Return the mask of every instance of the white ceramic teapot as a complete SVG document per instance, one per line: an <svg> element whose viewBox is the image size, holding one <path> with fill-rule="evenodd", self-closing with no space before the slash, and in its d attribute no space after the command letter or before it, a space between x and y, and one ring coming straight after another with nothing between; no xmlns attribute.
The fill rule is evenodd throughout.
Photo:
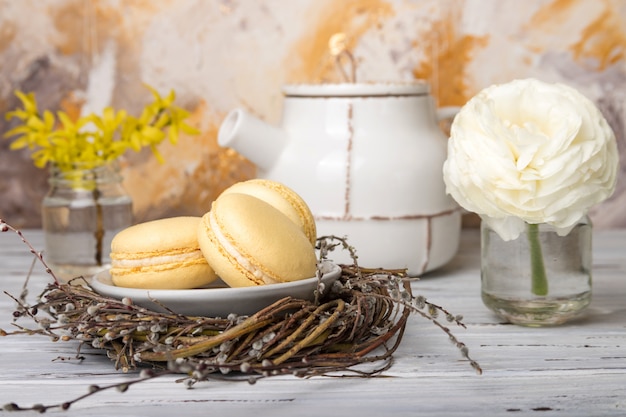
<svg viewBox="0 0 626 417"><path fill-rule="evenodd" d="M409 84L354 84L290 85L284 87L283 117L280 128L272 126L239 109L231 111L221 125L218 136L219 145L232 148L256 164L259 177L280 181L298 192L308 204L315 217L319 236L332 235L347 238L348 243L356 249L359 266L407 269L410 275L418 275L446 264L457 253L461 224L461 212L455 202L446 194L441 170L446 156L446 138L438 126L438 118L454 116L448 112L436 111L427 83L418 82ZM336 251L330 254L335 262L352 263L346 251Z"/></svg>

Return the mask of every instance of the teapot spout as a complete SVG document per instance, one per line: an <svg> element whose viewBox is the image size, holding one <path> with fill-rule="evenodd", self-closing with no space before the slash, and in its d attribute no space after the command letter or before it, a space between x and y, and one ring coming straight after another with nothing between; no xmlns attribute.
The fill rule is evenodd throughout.
<svg viewBox="0 0 626 417"><path fill-rule="evenodd" d="M218 134L218 144L223 147L228 147L233 149L251 161L262 171L267 171L274 166L275 162L282 152L287 142L287 136L286 132L261 120L242 109L235 109L228 114L220 126Z"/></svg>

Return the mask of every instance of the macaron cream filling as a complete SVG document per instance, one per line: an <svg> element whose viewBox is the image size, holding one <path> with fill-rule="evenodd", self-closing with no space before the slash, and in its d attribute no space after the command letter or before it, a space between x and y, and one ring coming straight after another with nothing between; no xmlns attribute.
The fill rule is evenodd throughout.
<svg viewBox="0 0 626 417"><path fill-rule="evenodd" d="M240 254L236 247L232 245L226 236L221 231L218 223L215 217L215 213L211 212L209 216L209 225L217 241L226 252L226 253L234 258L238 264L256 278L262 280L263 283L268 284L274 284L279 282L258 268L246 258Z"/></svg>
<svg viewBox="0 0 626 417"><path fill-rule="evenodd" d="M121 258L112 253L111 266L113 268L129 269L170 264L191 263L195 261L202 262L207 262L199 249L187 252L180 252L172 254L156 255L147 252L145 257L134 257L133 259Z"/></svg>

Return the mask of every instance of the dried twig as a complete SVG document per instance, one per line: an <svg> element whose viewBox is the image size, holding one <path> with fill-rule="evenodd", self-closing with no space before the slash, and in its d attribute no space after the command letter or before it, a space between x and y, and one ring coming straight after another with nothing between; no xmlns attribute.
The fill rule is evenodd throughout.
<svg viewBox="0 0 626 417"><path fill-rule="evenodd" d="M34 305L28 305L23 298L12 297L16 303L15 319L28 318L38 326L30 328L14 323L16 330L9 332L0 329L0 335L30 334L50 337L54 340L75 341L106 351L116 368L126 372L139 368L145 369L138 379L105 387L92 387L87 394L68 402L24 408L12 403L5 406L6 410L29 410L45 411L51 408L67 409L77 401L105 389L115 388L125 391L130 385L166 374L184 374L182 379L189 387L198 382L229 376L253 383L260 378L282 374L309 377L319 375L372 377L391 367L394 353L401 341L408 318L413 313L430 321L447 335L474 369L480 374L480 366L470 358L467 349L437 317L443 316L447 322L463 326L462 318L411 293L410 280L403 270L366 269L358 266L356 250L344 239L328 235L317 240L321 260L327 259L328 253L338 248L349 251L353 260L353 265L341 265L342 275L326 292L318 287L315 302L286 297L250 316L206 317L183 316L172 312L156 312L136 305L126 298L119 300L102 296L91 289L88 284L74 285L60 283L46 265L42 257L18 231L0 220L0 231L15 231L55 279L43 291Z"/></svg>

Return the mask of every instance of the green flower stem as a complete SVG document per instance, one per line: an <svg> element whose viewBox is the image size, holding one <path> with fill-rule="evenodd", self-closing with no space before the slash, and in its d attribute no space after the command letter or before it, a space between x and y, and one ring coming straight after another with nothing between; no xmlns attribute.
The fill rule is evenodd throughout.
<svg viewBox="0 0 626 417"><path fill-rule="evenodd" d="M531 290L533 294L540 296L544 296L548 294L548 285L542 250L539 238L539 225L535 224L528 224L528 234L530 254L532 279Z"/></svg>

